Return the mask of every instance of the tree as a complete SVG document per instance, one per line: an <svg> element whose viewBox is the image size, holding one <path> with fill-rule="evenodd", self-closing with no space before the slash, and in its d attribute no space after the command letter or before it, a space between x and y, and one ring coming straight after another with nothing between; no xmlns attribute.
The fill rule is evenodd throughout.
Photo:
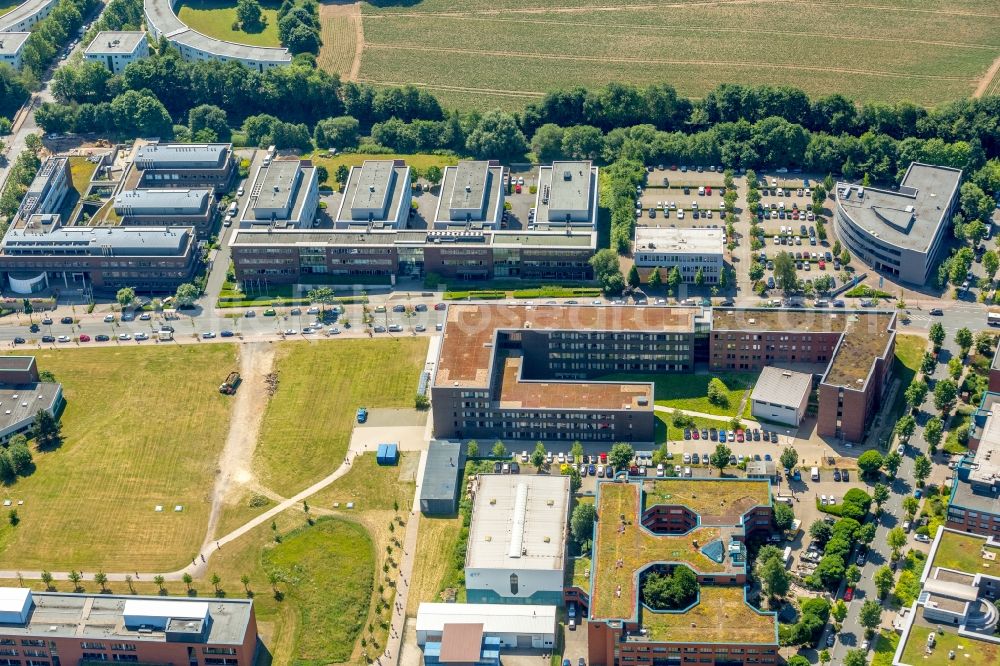
<svg viewBox="0 0 1000 666"><path fill-rule="evenodd" d="M248 597L252 597L252 592L250 588L250 584L251 580L247 574L243 574L240 578L240 582L244 585L245 592Z"/></svg>
<svg viewBox="0 0 1000 666"><path fill-rule="evenodd" d="M128 587L131 594L135 594L135 591L133 581L133 576L130 574L125 574L125 581Z"/></svg>
<svg viewBox="0 0 1000 666"><path fill-rule="evenodd" d="M866 545L872 543L876 535L876 524L872 522L866 522L858 528L855 537L858 541Z"/></svg>
<svg viewBox="0 0 1000 666"><path fill-rule="evenodd" d="M628 285L634 288L639 287L641 282L637 267L633 264L630 269L628 274L627 281Z"/></svg>
<svg viewBox="0 0 1000 666"><path fill-rule="evenodd" d="M831 656L828 649L823 649L819 655L820 663L824 666L831 662Z"/></svg>
<svg viewBox="0 0 1000 666"><path fill-rule="evenodd" d="M976 335L974 345L978 354L986 356L990 355L993 350L993 346L995 339L993 335L986 331L982 331Z"/></svg>
<svg viewBox="0 0 1000 666"><path fill-rule="evenodd" d="M584 454L584 449L582 445L579 441L574 441L571 447L570 452L573 457L575 461L580 462Z"/></svg>
<svg viewBox="0 0 1000 666"><path fill-rule="evenodd" d="M791 526L794 520L794 512L790 505L783 503L776 503L774 507L774 520L776 528L782 531L790 529Z"/></svg>
<svg viewBox="0 0 1000 666"><path fill-rule="evenodd" d="M873 489L873 499L876 505L880 509L890 497L890 489L884 484L880 483L876 483Z"/></svg>
<svg viewBox="0 0 1000 666"><path fill-rule="evenodd" d="M888 531L887 538L887 543L892 550L892 555L893 559L898 559L900 549L907 543L907 538L905 533L902 528L897 526Z"/></svg>
<svg viewBox="0 0 1000 666"><path fill-rule="evenodd" d="M941 348L946 336L944 328L942 324L936 321L929 329L928 336L934 347L935 351Z"/></svg>
<svg viewBox="0 0 1000 666"><path fill-rule="evenodd" d="M992 282L1000 266L1000 258L995 250L989 250L983 254L982 261L986 275Z"/></svg>
<svg viewBox="0 0 1000 666"><path fill-rule="evenodd" d="M922 454L918 454L914 460L914 470L913 474L918 486L922 487L926 478L930 475L932 466L929 458Z"/></svg>
<svg viewBox="0 0 1000 666"><path fill-rule="evenodd" d="M322 312L325 312L325 305L334 302L335 295L333 290L328 287L311 288L307 293L307 297L311 303L320 303Z"/></svg>
<svg viewBox="0 0 1000 666"><path fill-rule="evenodd" d="M624 279L621 273L618 254L613 249L605 248L594 254L590 261L596 279L600 283L605 294L611 295L620 293L625 285Z"/></svg>
<svg viewBox="0 0 1000 666"><path fill-rule="evenodd" d="M571 531L576 542L581 545L590 541L593 535L593 527L597 516L595 506L590 503L580 503L574 508L571 518Z"/></svg>
<svg viewBox="0 0 1000 666"><path fill-rule="evenodd" d="M94 580L100 587L101 593L107 591L107 586L108 578L106 574L102 571L98 571L94 576Z"/></svg>
<svg viewBox="0 0 1000 666"><path fill-rule="evenodd" d="M729 407L729 397L728 388L724 382L718 377L714 377L708 382L707 392L707 396L710 403L718 407L725 408Z"/></svg>
<svg viewBox="0 0 1000 666"><path fill-rule="evenodd" d="M813 540L817 541L820 545L824 545L828 542L832 535L832 527L823 520L815 520L810 526L809 533Z"/></svg>
<svg viewBox="0 0 1000 666"><path fill-rule="evenodd" d="M52 414L45 410L39 410L36 414L31 430L31 435L36 441L37 447L41 450L50 450L58 447L62 444L61 424Z"/></svg>
<svg viewBox="0 0 1000 666"><path fill-rule="evenodd" d="M798 462L798 453L793 447L786 447L782 452L779 459L781 463L786 470L792 470Z"/></svg>
<svg viewBox="0 0 1000 666"><path fill-rule="evenodd" d="M635 451L631 445L626 443L617 443L613 445L608 454L608 460L615 470L627 469L635 455Z"/></svg>
<svg viewBox="0 0 1000 666"><path fill-rule="evenodd" d="M564 464L561 471L562 474L567 474L570 478L570 485L571 493L575 493L579 491L582 486L582 478L579 470L576 465Z"/></svg>
<svg viewBox="0 0 1000 666"><path fill-rule="evenodd" d="M892 571L887 565L883 565L876 570L873 576L873 581L876 587L879 597L885 597L892 588L894 584L894 575Z"/></svg>
<svg viewBox="0 0 1000 666"><path fill-rule="evenodd" d="M153 579L154 584L156 584L161 594L165 593L164 584L165 580L164 576L160 575L156 575Z"/></svg>
<svg viewBox="0 0 1000 666"><path fill-rule="evenodd" d="M126 307L134 301L136 296L134 288L129 287L125 287L118 290L116 294L116 299L120 306Z"/></svg>
<svg viewBox="0 0 1000 666"><path fill-rule="evenodd" d="M52 574L47 570L40 573L40 578L47 590L52 590L53 588L52 584L54 579Z"/></svg>
<svg viewBox="0 0 1000 666"><path fill-rule="evenodd" d="M838 258L841 253L842 247L839 240L835 240L835 241L832 247L832 254Z"/></svg>
<svg viewBox="0 0 1000 666"><path fill-rule="evenodd" d="M696 271L695 277L694 281L697 286L703 286L705 281L703 269L702 267L698 267Z"/></svg>
<svg viewBox="0 0 1000 666"><path fill-rule="evenodd" d="M442 169L436 165L432 165L426 169L425 178L433 185L439 184L443 176Z"/></svg>
<svg viewBox="0 0 1000 666"><path fill-rule="evenodd" d="M190 593L192 588L191 587L193 582L193 578L190 574L185 572L182 576L182 580L186 587L188 592Z"/></svg>
<svg viewBox="0 0 1000 666"><path fill-rule="evenodd" d="M662 285L662 276L659 267L654 267L649 276L648 281L648 285L652 288L657 288Z"/></svg>
<svg viewBox="0 0 1000 666"><path fill-rule="evenodd" d="M898 420L894 428L895 433L902 441L908 441L915 431L916 421L912 415L906 414Z"/></svg>
<svg viewBox="0 0 1000 666"><path fill-rule="evenodd" d="M81 588L82 574L75 570L71 570L68 575L68 579L73 585L73 591L78 592Z"/></svg>
<svg viewBox="0 0 1000 666"><path fill-rule="evenodd" d="M818 582L821 586L831 589L835 588L843 578L845 571L844 557L836 554L826 554L819 562L815 571L810 577L814 584Z"/></svg>
<svg viewBox="0 0 1000 666"><path fill-rule="evenodd" d="M477 440L470 440L467 444L467 453L466 451L467 458L475 458L479 457L479 446Z"/></svg>
<svg viewBox="0 0 1000 666"><path fill-rule="evenodd" d="M860 610L859 617L859 623L863 626L870 632L880 625L882 610L881 604L877 601L872 599L867 599L863 604Z"/></svg>
<svg viewBox="0 0 1000 666"><path fill-rule="evenodd" d="M19 476L25 476L31 472L33 468L33 459L31 451L27 444L22 442L11 443L8 450L11 466L14 473Z"/></svg>
<svg viewBox="0 0 1000 666"><path fill-rule="evenodd" d="M502 442L498 440L495 443L492 448L491 453L493 457L503 458L507 457L508 453L505 446Z"/></svg>
<svg viewBox="0 0 1000 666"><path fill-rule="evenodd" d="M935 370L937 362L935 356L929 352L925 352L921 361L921 372L925 375L931 375Z"/></svg>
<svg viewBox="0 0 1000 666"><path fill-rule="evenodd" d="M954 381L947 379L937 381L934 391L934 400L935 408L939 410L943 415L948 413L954 405L957 395L957 386Z"/></svg>
<svg viewBox="0 0 1000 666"><path fill-rule="evenodd" d="M885 469L888 476L892 478L895 478L902 460L901 455L895 451L892 451L884 457L882 465Z"/></svg>
<svg viewBox="0 0 1000 666"><path fill-rule="evenodd" d="M877 450L868 450L860 455L857 461L857 465L863 475L869 476L877 473L883 464L883 457Z"/></svg>
<svg viewBox="0 0 1000 666"><path fill-rule="evenodd" d="M769 597L774 598L784 597L788 592L790 588L791 578L789 573L784 564L780 558L772 557L767 560L763 565L759 567L758 576L764 589Z"/></svg>
<svg viewBox="0 0 1000 666"><path fill-rule="evenodd" d="M668 274L667 282L670 289L676 291L682 281L682 278L678 266L673 266Z"/></svg>
<svg viewBox="0 0 1000 666"><path fill-rule="evenodd" d="M956 343L960 346L962 358L963 357L967 356L973 344L974 340L973 335L969 328L963 327L956 332L955 339Z"/></svg>
<svg viewBox="0 0 1000 666"><path fill-rule="evenodd" d="M643 589L644 601L653 608L666 610L683 608L687 606L697 598L699 587L697 577L691 569L685 566L676 566L671 574L650 573L647 577Z"/></svg>
<svg viewBox="0 0 1000 666"><path fill-rule="evenodd" d="M244 32L252 33L259 32L263 29L264 23L262 19L263 16L261 7L257 0L238 0L236 8L236 15L240 25Z"/></svg>
<svg viewBox="0 0 1000 666"><path fill-rule="evenodd" d="M843 249L840 255L840 261L844 266L848 266L850 263L852 258L851 255L847 249Z"/></svg>
<svg viewBox="0 0 1000 666"><path fill-rule="evenodd" d="M515 158L523 156L527 148L527 142L513 115L495 110L485 112L473 131L469 133L466 142L466 147L471 154L482 158Z"/></svg>
<svg viewBox="0 0 1000 666"><path fill-rule="evenodd" d="M213 586L217 595L219 595L221 591L220 587L221 583L221 577L217 573L213 573L210 578L210 582Z"/></svg>
<svg viewBox="0 0 1000 666"><path fill-rule="evenodd" d="M179 307L189 307L196 301L200 294L199 289L193 284L185 283L178 286L174 297L176 302Z"/></svg>
<svg viewBox="0 0 1000 666"><path fill-rule="evenodd" d="M831 609L831 614L837 622L843 622L848 612L848 609L846 605L843 601L838 599Z"/></svg>
<svg viewBox="0 0 1000 666"><path fill-rule="evenodd" d="M845 572L845 578L847 585L852 586L856 585L860 580L862 576L860 568L857 565L853 564L848 566Z"/></svg>
<svg viewBox="0 0 1000 666"><path fill-rule="evenodd" d="M797 290L799 284L796 273L794 260L791 254L783 251L777 254L774 260L774 267L773 271L778 287L782 289L786 294L791 293Z"/></svg>
<svg viewBox="0 0 1000 666"><path fill-rule="evenodd" d="M531 456L531 464L540 470L546 462L547 452L544 444L540 441L535 443L536 444Z"/></svg>
<svg viewBox="0 0 1000 666"><path fill-rule="evenodd" d="M721 477L725 467L729 465L730 457L732 453L731 449L727 446L725 444L719 443L710 457L711 466L718 468L720 476Z"/></svg>
<svg viewBox="0 0 1000 666"><path fill-rule="evenodd" d="M919 500L912 496L908 496L903 499L903 505L904 512L911 520L919 508Z"/></svg>
<svg viewBox="0 0 1000 666"><path fill-rule="evenodd" d="M921 379L913 381L904 391L904 395L907 404L910 408L917 407L923 403L929 390L927 382Z"/></svg>
<svg viewBox="0 0 1000 666"><path fill-rule="evenodd" d="M935 416L929 419L925 426L923 435L925 440L928 444L932 454L936 451L941 442L943 435L943 420Z"/></svg>
<svg viewBox="0 0 1000 666"><path fill-rule="evenodd" d="M359 130L360 126L359 120L351 116L340 116L323 119L319 121L314 132L314 140L319 148L336 148L342 150L357 147L360 134ZM338 177L338 182L342 182Z"/></svg>
<svg viewBox="0 0 1000 666"><path fill-rule="evenodd" d="M866 651L859 648L855 648L850 650L845 654L843 664L842 666L865 666L867 662L867 656Z"/></svg>
<svg viewBox="0 0 1000 666"><path fill-rule="evenodd" d="M338 167L335 173L337 182L342 186L346 184L346 182L349 177L349 169L346 165L342 164L338 166Z"/></svg>
<svg viewBox="0 0 1000 666"><path fill-rule="evenodd" d="M562 157L564 129L558 125L553 123L546 123L537 128L533 136L531 142L531 148L538 159L542 162L550 162Z"/></svg>
<svg viewBox="0 0 1000 666"><path fill-rule="evenodd" d="M228 141L231 135L227 113L220 107L208 104L202 104L191 109L188 114L188 126L192 137L199 137L214 138L215 141Z"/></svg>

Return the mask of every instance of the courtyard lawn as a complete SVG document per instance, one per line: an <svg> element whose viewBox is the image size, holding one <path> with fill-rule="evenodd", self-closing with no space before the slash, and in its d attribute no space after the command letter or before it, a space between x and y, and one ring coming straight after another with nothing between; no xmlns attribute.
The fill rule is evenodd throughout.
<svg viewBox="0 0 1000 666"><path fill-rule="evenodd" d="M52 372L63 385L67 404L61 419L64 442L57 450L35 454L36 471L3 490L4 497L25 502L18 509L22 522L14 530L0 531L0 552L6 568L67 570L74 567L88 570L172 570L187 563L203 542L210 504L210 491L228 428L231 399L217 393L219 382L237 362L234 345L148 346L44 350L35 352L39 370Z"/></svg>
<svg viewBox="0 0 1000 666"><path fill-rule="evenodd" d="M263 18L267 23L260 32L249 33L239 29L234 30L233 26L236 22L236 0L182 0L176 8L177 14L181 21L192 29L208 36L222 40L255 46L272 47L280 47L277 13L281 3L267 0L261 0Z"/></svg>
<svg viewBox="0 0 1000 666"><path fill-rule="evenodd" d="M905 408L905 390L916 377L919 369L923 354L927 347L927 339L916 335L898 334L896 338L893 371L894 377L899 380L898 387L889 416L890 421L895 421L902 415Z"/></svg>
<svg viewBox="0 0 1000 666"><path fill-rule="evenodd" d="M654 400L656 405L728 417L736 416L745 390L752 390L760 372L740 373L690 374L660 374L652 375L618 374L600 378L605 381L620 381L624 380L645 382L649 381L654 383ZM728 404L724 406L715 405L709 401L707 396L709 381L716 376L727 385Z"/></svg>
<svg viewBox="0 0 1000 666"><path fill-rule="evenodd" d="M347 450L358 407L412 407L420 373L424 366L428 342L426 338L412 337L374 340L345 340L330 344L299 342L282 343L278 346L275 363L279 384L265 411L253 467L262 485L288 497L328 475L340 465Z"/></svg>

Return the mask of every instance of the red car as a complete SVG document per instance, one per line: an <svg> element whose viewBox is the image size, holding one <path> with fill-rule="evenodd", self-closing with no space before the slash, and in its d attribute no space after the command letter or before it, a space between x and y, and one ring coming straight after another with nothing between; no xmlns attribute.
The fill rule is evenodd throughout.
<svg viewBox="0 0 1000 666"><path fill-rule="evenodd" d="M854 589L853 587L846 587L843 597L844 600L849 602L853 599Z"/></svg>
<svg viewBox="0 0 1000 666"><path fill-rule="evenodd" d="M435 304L434 309L437 311L442 311L446 309L446 304L444 303L439 303Z"/></svg>
<svg viewBox="0 0 1000 666"><path fill-rule="evenodd" d="M600 461L603 465L607 463L607 453L602 451L599 455Z"/></svg>
<svg viewBox="0 0 1000 666"><path fill-rule="evenodd" d="M819 260L818 265L819 269L821 270L825 270L825 261L823 260Z"/></svg>
<svg viewBox="0 0 1000 666"><path fill-rule="evenodd" d="M705 190L706 196L710 196L712 193L712 189L710 186L706 186Z"/></svg>
<svg viewBox="0 0 1000 666"><path fill-rule="evenodd" d="M515 191L518 195L519 194L522 192L522 186L518 184L518 185L515 186Z"/></svg>
<svg viewBox="0 0 1000 666"><path fill-rule="evenodd" d="M91 340L90 336L85 334L81 334L78 338L79 342L88 342Z"/></svg>
<svg viewBox="0 0 1000 666"><path fill-rule="evenodd" d="M737 430L736 433L736 438L738 442L744 442L744 431L742 430Z"/></svg>
<svg viewBox="0 0 1000 666"><path fill-rule="evenodd" d="M670 170L673 171L677 171L678 168L676 164L674 164L670 166Z"/></svg>
<svg viewBox="0 0 1000 666"><path fill-rule="evenodd" d="M692 435L693 439L697 440L700 439L700 435L698 430L696 429L692 429Z"/></svg>

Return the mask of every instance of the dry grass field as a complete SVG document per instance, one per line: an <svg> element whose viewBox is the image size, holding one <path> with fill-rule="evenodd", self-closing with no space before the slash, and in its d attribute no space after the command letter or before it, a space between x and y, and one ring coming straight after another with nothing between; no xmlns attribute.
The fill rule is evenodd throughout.
<svg viewBox="0 0 1000 666"><path fill-rule="evenodd" d="M682 94L700 97L721 82L795 85L813 95L840 92L858 100L909 101L929 105L977 93L1000 49L1000 8L994 0L868 0L864 3L793 0L724 0L706 3L699 0L646 0L628 5L567 0L535 3L524 0L428 0L401 2L362 2L363 47L357 79L376 84L412 83L427 87L449 107L515 109L553 89L575 85L597 86L620 80L637 84L672 83ZM356 26L347 20L325 25L326 48L345 52L343 56L320 56L326 67L344 73L349 44L357 45ZM995 79L987 90L994 93L1000 85ZM338 32L346 33L335 48Z"/></svg>

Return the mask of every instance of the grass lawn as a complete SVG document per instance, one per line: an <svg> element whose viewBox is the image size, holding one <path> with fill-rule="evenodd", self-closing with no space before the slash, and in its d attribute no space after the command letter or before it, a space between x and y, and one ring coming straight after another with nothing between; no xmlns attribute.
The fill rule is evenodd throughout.
<svg viewBox="0 0 1000 666"><path fill-rule="evenodd" d="M926 351L928 343L926 339L915 335L899 334L896 336L894 365L893 370L894 375L899 381L898 387L890 414L890 420L894 421L901 416L905 407L905 390L915 378L918 372L924 351Z"/></svg>
<svg viewBox="0 0 1000 666"><path fill-rule="evenodd" d="M96 170L97 165L81 156L69 157L69 159L73 189L81 196L85 193L90 183L91 178Z"/></svg>
<svg viewBox="0 0 1000 666"><path fill-rule="evenodd" d="M18 6L23 3L23 0L0 0L0 16L7 14Z"/></svg>
<svg viewBox="0 0 1000 666"><path fill-rule="evenodd" d="M374 509L396 511L408 513L412 505L415 488L415 476L419 458L417 453L405 452L400 455L398 465L384 466L377 465L375 453L367 453L353 460L350 472L329 487L318 493L309 500L310 504L333 509L333 503L338 503L343 507L349 502L355 502L355 509L366 510Z"/></svg>
<svg viewBox="0 0 1000 666"><path fill-rule="evenodd" d="M339 154L332 157L319 157L319 153L325 151L317 151L311 158L315 164L326 167L328 172L328 179L321 182L320 186L334 187L336 180L336 171L339 166L345 165L349 168L355 166L360 166L367 160L404 159L408 165L415 171L414 180L418 174L423 174L429 166L437 166L441 168L458 163L459 157L429 154L389 154L385 155L377 154L345 153Z"/></svg>
<svg viewBox="0 0 1000 666"><path fill-rule="evenodd" d="M914 665L941 666L956 664L966 664L970 666L979 666L1000 663L1000 645L958 636L954 631L949 630L936 635L936 645L928 656L926 652L926 643L928 635L933 629L922 626L914 626L911 630L902 654L901 662ZM956 655L954 659L949 659L949 653L952 649Z"/></svg>
<svg viewBox="0 0 1000 666"><path fill-rule="evenodd" d="M744 391L753 387L760 373L748 372L744 373L695 374L661 374L651 375L617 374L600 378L605 381L619 381L624 380L645 382L650 381L654 383L654 404L676 409L682 409L727 417L736 416ZM709 402L707 395L709 381L716 376L725 383L728 389L728 406L718 406Z"/></svg>
<svg viewBox="0 0 1000 666"><path fill-rule="evenodd" d="M230 399L217 393L222 376L236 364L235 346L226 344L184 346L41 350L35 353L39 369L51 371L63 385L67 404L62 417L64 444L53 452L35 454L36 472L3 489L4 496L25 502L19 509L22 521L13 534L0 532L0 553L8 568L65 570L74 567L113 570L171 570L188 562L203 540L210 505L208 496L229 425ZM156 504L165 507L161 513L153 512ZM183 505L183 512L173 512L174 505Z"/></svg>
<svg viewBox="0 0 1000 666"><path fill-rule="evenodd" d="M449 575L461 570L463 561L456 570L451 566L463 521L460 516L450 517L421 516L417 544L417 551L420 555L415 562L408 599L407 612L408 616L415 616L420 601L437 602L442 600L439 595L445 587L457 587L457 581L448 580Z"/></svg>
<svg viewBox="0 0 1000 666"><path fill-rule="evenodd" d="M278 31L277 11L282 3L268 0L261 1L263 19L267 22L262 31L250 33L232 27L236 20L236 0L183 0L176 8L177 14L181 21L192 29L217 39L255 46L272 47L280 47Z"/></svg>
<svg viewBox="0 0 1000 666"><path fill-rule="evenodd" d="M871 666L892 666L893 658L899 642L900 636L893 631L882 630L876 640L874 647L874 653Z"/></svg>
<svg viewBox="0 0 1000 666"><path fill-rule="evenodd" d="M961 454L968 451L968 446L959 440L958 433L966 428L970 422L975 409L972 405L960 405L951 417L948 426L948 432L943 449L950 454Z"/></svg>
<svg viewBox="0 0 1000 666"><path fill-rule="evenodd" d="M279 385L265 412L255 456L254 467L262 484L285 496L290 496L332 472L340 463L348 447L357 407L412 407L419 374L423 369L428 341L424 338L413 337L376 340L347 340L321 345L305 342L282 343L278 348L275 363Z"/></svg>
<svg viewBox="0 0 1000 666"><path fill-rule="evenodd" d="M996 575L997 566L996 562L991 563L983 559L980 554L985 542L983 537L952 532L945 532L940 543L933 562L933 566L941 566L946 568L955 569L969 573L988 573L992 575ZM987 548L991 551L1000 556L1000 548Z"/></svg>

